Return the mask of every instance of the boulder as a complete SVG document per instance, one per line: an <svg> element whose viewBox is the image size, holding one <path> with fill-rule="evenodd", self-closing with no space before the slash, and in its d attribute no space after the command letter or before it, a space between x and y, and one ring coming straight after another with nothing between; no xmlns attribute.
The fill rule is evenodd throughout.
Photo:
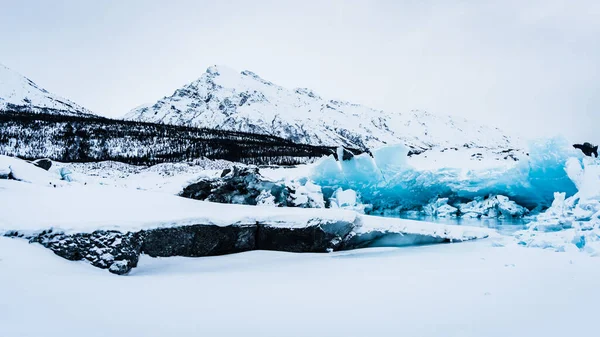
<svg viewBox="0 0 600 337"><path fill-rule="evenodd" d="M582 144L574 144L573 147L581 150L586 156L590 156L590 158L593 154L597 159L598 155L598 146L595 146L588 142L586 142Z"/></svg>
<svg viewBox="0 0 600 337"><path fill-rule="evenodd" d="M267 179L260 175L258 167L242 167L236 166L231 170L227 169L222 172L221 177L209 179L202 179L197 182L185 187L180 196L193 199L210 201L213 202L239 204L256 205L262 200L266 199L265 192L273 196L272 202L276 205L281 206L292 206L290 195L290 190L282 183L274 182Z"/></svg>
<svg viewBox="0 0 600 337"><path fill-rule="evenodd" d="M42 159L37 159L37 160L30 162L34 165L47 171L51 168L52 164L52 161L49 159L46 158Z"/></svg>

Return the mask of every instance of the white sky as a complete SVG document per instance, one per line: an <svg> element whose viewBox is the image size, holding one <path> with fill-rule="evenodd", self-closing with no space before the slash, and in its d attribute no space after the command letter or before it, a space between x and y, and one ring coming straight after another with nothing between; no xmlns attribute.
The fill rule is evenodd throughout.
<svg viewBox="0 0 600 337"><path fill-rule="evenodd" d="M118 117L140 104L153 102L200 76L209 65L222 64L238 70L251 70L266 79L286 87L309 87L325 97L342 99L390 111L419 109L465 117L499 127L525 138L563 134L575 141L600 142L600 134L596 131L600 124L600 1L551 0L507 1L210 1L88 0L56 1L0 0L0 62L30 78L50 91L70 99L102 115Z"/></svg>

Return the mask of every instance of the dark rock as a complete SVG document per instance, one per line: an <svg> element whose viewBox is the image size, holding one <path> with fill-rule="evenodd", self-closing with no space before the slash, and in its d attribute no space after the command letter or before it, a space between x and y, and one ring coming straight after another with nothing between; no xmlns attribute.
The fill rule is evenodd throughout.
<svg viewBox="0 0 600 337"><path fill-rule="evenodd" d="M32 162L32 164L47 171L51 168L52 164L52 162L51 160L46 158L47 159L39 159Z"/></svg>
<svg viewBox="0 0 600 337"><path fill-rule="evenodd" d="M339 250L342 246L344 239L354 228L354 224L346 222L334 222L332 223L317 223L304 227L297 228L291 227L268 225L259 225L256 242L257 249L293 252L325 252Z"/></svg>
<svg viewBox="0 0 600 337"><path fill-rule="evenodd" d="M127 273L133 268L137 266L141 247L141 241L139 233L123 233L116 231L104 231L100 230L92 233L83 233L69 234L48 232L44 232L34 237L30 238L30 242L36 242L41 244L63 258L74 261L82 260L86 260L98 268L107 269L111 272L121 275Z"/></svg>
<svg viewBox="0 0 600 337"><path fill-rule="evenodd" d="M346 149L344 147L342 150L342 161L346 161L351 160L354 156L354 154Z"/></svg>
<svg viewBox="0 0 600 337"><path fill-rule="evenodd" d="M228 168L227 168L223 170L220 176L220 177L224 177L231 172L232 172L232 170Z"/></svg>
<svg viewBox="0 0 600 337"><path fill-rule="evenodd" d="M412 149L408 151L407 155L408 157L412 157L414 155L419 155L425 152L425 150L423 149L412 148Z"/></svg>
<svg viewBox="0 0 600 337"><path fill-rule="evenodd" d="M228 254L241 252L255 249L255 245L257 225L243 225L227 226L205 225L191 225L178 227L153 229L144 231L142 235L143 239L142 252L153 257L162 257L177 256L196 257Z"/></svg>
<svg viewBox="0 0 600 337"><path fill-rule="evenodd" d="M363 151L359 151L341 146L333 153L334 158L338 161L347 161L353 159L355 155L357 155L363 153L368 153L371 157L373 156L371 152L367 150Z"/></svg>
<svg viewBox="0 0 600 337"><path fill-rule="evenodd" d="M274 197L274 202L280 206L294 206L292 198L290 195L292 191L282 183L272 182L261 176L257 167L241 167L235 166L232 171L227 169L223 171L220 178L210 179L203 179L184 188L179 196L199 200L204 200L213 202L238 204L257 205L265 195L265 191Z"/></svg>
<svg viewBox="0 0 600 337"><path fill-rule="evenodd" d="M588 142L583 143L585 144L574 144L573 147L581 150L586 156L590 156L594 155L594 157L598 158L598 146L595 146Z"/></svg>

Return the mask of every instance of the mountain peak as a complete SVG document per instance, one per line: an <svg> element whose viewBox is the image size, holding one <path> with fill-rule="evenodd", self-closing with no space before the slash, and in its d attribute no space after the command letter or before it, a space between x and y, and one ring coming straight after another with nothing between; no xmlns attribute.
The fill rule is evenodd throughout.
<svg viewBox="0 0 600 337"><path fill-rule="evenodd" d="M88 115L93 113L88 110L67 99L61 97L51 93L39 86L31 80L15 71L0 63L0 112L5 111L17 111L38 113L42 112L66 115Z"/></svg>
<svg viewBox="0 0 600 337"><path fill-rule="evenodd" d="M225 74L223 75L239 73L237 71L227 66L223 65L212 65L206 69L206 74L217 76L222 76L220 75Z"/></svg>
<svg viewBox="0 0 600 337"><path fill-rule="evenodd" d="M459 147L467 143L486 147L501 148L511 146L510 139L497 130L447 116L438 116L425 112L400 113L377 110L358 104L324 98L308 88L286 89L262 78L252 71L246 70L239 72L224 66L210 66L201 78L175 91L174 95L159 100L153 105L134 109L124 117L134 120L258 133L278 136L296 142L317 145L337 146L342 145L357 148L370 148L401 143L410 147L429 148L436 146Z"/></svg>

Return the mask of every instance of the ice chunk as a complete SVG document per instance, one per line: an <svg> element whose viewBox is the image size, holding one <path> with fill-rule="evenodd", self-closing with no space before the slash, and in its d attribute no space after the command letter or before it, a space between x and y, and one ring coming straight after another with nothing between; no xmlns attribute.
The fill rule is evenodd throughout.
<svg viewBox="0 0 600 337"><path fill-rule="evenodd" d="M343 190L342 188L338 188L330 199L331 207L334 208L338 208L349 209L364 213L365 205L362 204L358 195L357 192L351 189Z"/></svg>
<svg viewBox="0 0 600 337"><path fill-rule="evenodd" d="M293 205L297 207L312 208L325 208L325 203L321 189L321 187L315 184L310 181L305 181L303 185L301 181L290 181L286 182L286 186L290 187L293 191L290 196L292 200Z"/></svg>
<svg viewBox="0 0 600 337"><path fill-rule="evenodd" d="M459 205L461 216L474 218L477 217L490 217L513 218L517 218L522 217L529 212L527 209L519 205L505 196L501 195L497 195L495 196L491 195L487 198L477 197L473 201Z"/></svg>
<svg viewBox="0 0 600 337"><path fill-rule="evenodd" d="M459 210L455 207L448 205L448 198L438 198L440 199L434 200L425 206L423 208L424 213L429 216L446 217L454 217L458 216L458 212Z"/></svg>

